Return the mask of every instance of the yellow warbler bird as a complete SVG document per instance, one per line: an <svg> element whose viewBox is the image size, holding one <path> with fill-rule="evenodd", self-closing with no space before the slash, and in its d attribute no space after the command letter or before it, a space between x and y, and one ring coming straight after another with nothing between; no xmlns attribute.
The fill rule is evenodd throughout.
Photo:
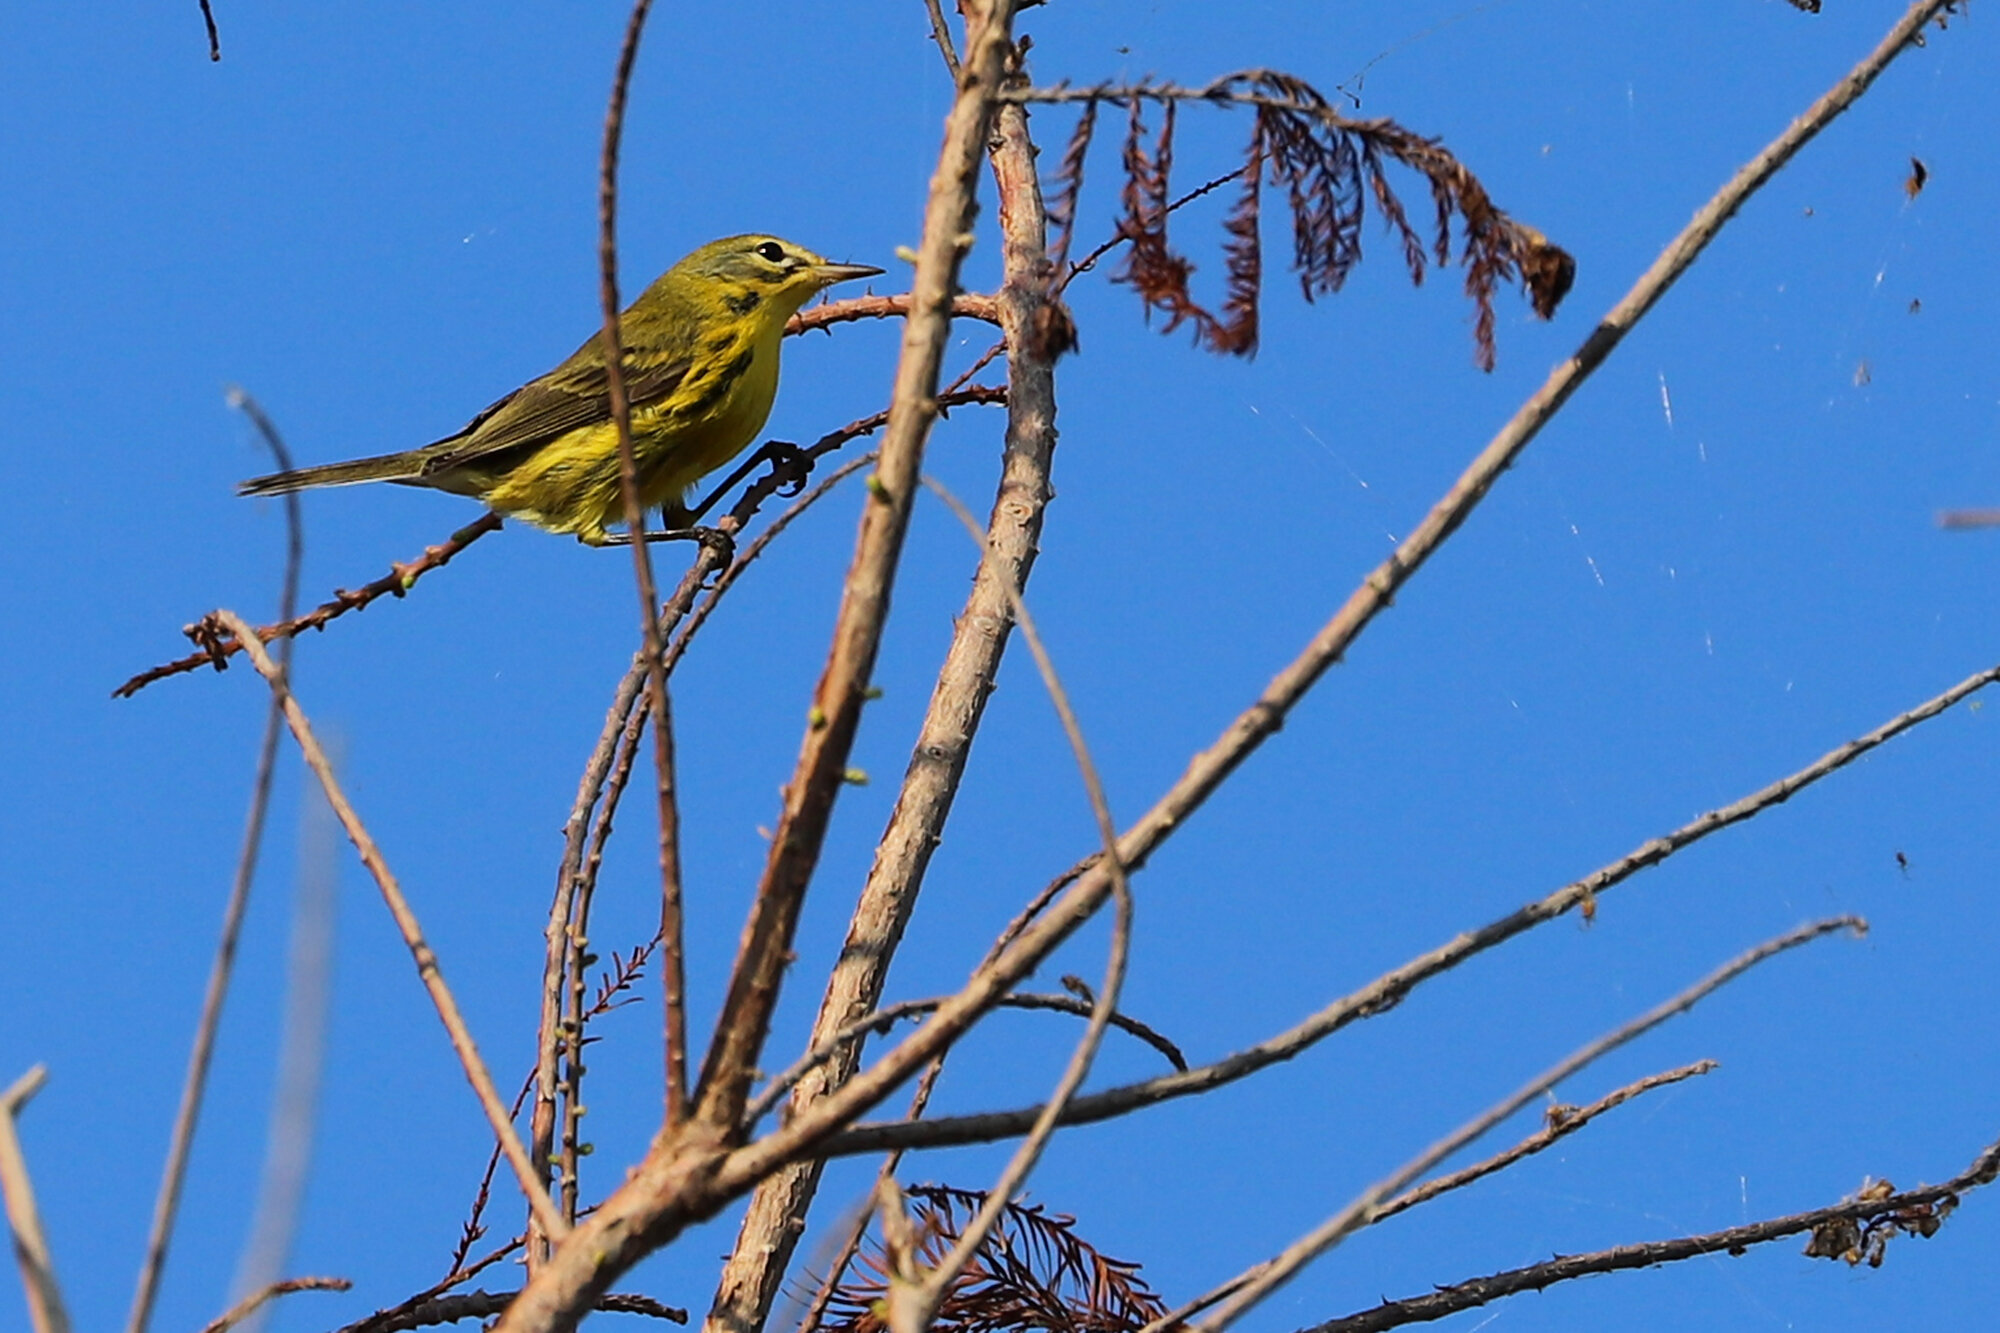
<svg viewBox="0 0 2000 1333"><path fill-rule="evenodd" d="M738 455L764 426L776 394L782 333L788 320L811 297L834 283L881 274L879 267L836 263L774 236L751 234L711 242L676 263L622 312L620 328L641 508L662 508L671 526L683 526L688 488ZM479 498L495 511L598 546L608 542L606 527L625 522L616 424L611 417L602 337L595 334L562 364L495 402L454 435L410 451L274 474L241 483L241 495L278 494L313 487L382 480Z"/></svg>

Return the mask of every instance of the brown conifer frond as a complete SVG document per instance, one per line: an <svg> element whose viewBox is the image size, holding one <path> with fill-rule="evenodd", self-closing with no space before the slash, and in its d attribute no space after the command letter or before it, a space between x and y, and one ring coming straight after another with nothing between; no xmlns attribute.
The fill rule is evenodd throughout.
<svg viewBox="0 0 2000 1333"><path fill-rule="evenodd" d="M1421 284L1430 265L1462 264L1466 289L1475 307L1475 361L1486 370L1495 360L1494 293L1502 282L1519 283L1539 317L1550 318L1574 279L1574 261L1540 232L1514 220L1495 205L1482 183L1439 140L1420 135L1387 118L1356 120L1343 116L1312 85L1287 73L1261 69L1234 73L1198 89L1162 84L1018 90L1011 100L1087 103L1086 119L1062 164L1062 203L1072 217L1091 120L1100 101L1123 105L1132 113L1123 156L1125 179L1118 235L1130 248L1115 279L1135 287L1147 312L1166 312L1165 332L1192 322L1200 342L1212 350L1240 355L1254 353L1262 265L1258 238L1262 183L1285 187L1292 216L1294 265L1307 301L1338 291L1362 256L1362 223L1370 205L1399 242L1412 281ZM1200 305L1188 289L1194 264L1171 248L1166 236L1174 109L1182 101L1252 106L1257 118L1244 168L1246 190L1227 222L1228 295L1219 320ZM1422 176L1429 187L1436 216L1428 237L1413 223L1386 170L1391 161ZM1149 154L1141 106L1150 100L1165 108L1162 128Z"/></svg>
<svg viewBox="0 0 2000 1333"><path fill-rule="evenodd" d="M1017 1333L1029 1329L1060 1333L1131 1333L1167 1313L1167 1306L1138 1276L1138 1265L1106 1256L1076 1234L1074 1218L1047 1213L1043 1206L1010 1205L942 1301L932 1326L938 1333ZM986 1202L984 1192L918 1185L905 1192L917 1233L915 1262L922 1268L934 1267L955 1244L962 1227ZM826 1333L884 1333L887 1260L877 1245L859 1261L869 1271L851 1276L833 1291L821 1329Z"/></svg>
<svg viewBox="0 0 2000 1333"><path fill-rule="evenodd" d="M1156 308L1168 316L1162 332L1170 333L1191 320L1199 342L1215 324L1214 317L1193 300L1187 284L1195 266L1170 248L1167 235L1175 103L1164 102L1163 118L1150 155L1146 148L1142 98L1129 99L1130 119L1122 156L1126 179L1121 196L1124 212L1117 228L1128 244L1125 260L1112 279L1137 289L1148 318Z"/></svg>
<svg viewBox="0 0 2000 1333"><path fill-rule="evenodd" d="M1088 101L1065 150L1046 212L1046 219L1056 238L1050 250L1053 261L1052 271L1060 275L1066 269L1073 238L1075 217L1085 159L1094 134L1098 109L1097 101Z"/></svg>
<svg viewBox="0 0 2000 1333"><path fill-rule="evenodd" d="M1254 356L1258 337L1259 299L1262 279L1261 224L1261 191L1265 154L1265 128L1262 116L1256 120L1242 176L1244 183L1242 195L1226 221L1227 292L1221 321L1211 325L1207 332L1208 347L1218 353Z"/></svg>

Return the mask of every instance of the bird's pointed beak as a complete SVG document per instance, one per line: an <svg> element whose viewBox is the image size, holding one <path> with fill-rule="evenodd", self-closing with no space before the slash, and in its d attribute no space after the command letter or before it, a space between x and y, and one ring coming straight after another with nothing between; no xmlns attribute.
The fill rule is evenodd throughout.
<svg viewBox="0 0 2000 1333"><path fill-rule="evenodd" d="M855 264L831 263L822 263L816 266L815 273L824 287L842 282L882 275L886 270L877 267Z"/></svg>

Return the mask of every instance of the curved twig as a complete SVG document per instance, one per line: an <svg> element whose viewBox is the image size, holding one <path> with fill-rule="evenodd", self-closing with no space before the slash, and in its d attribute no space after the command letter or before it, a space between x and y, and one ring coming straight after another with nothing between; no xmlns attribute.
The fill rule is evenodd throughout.
<svg viewBox="0 0 2000 1333"><path fill-rule="evenodd" d="M283 706L287 724L334 811L378 887L417 966L419 976L436 1007L464 1071L534 1213L547 1236L560 1237L568 1231L537 1176L453 996L443 978L439 963L387 862L349 802L289 685L249 626L226 608L213 613L219 624L243 642L253 662Z"/></svg>
<svg viewBox="0 0 2000 1333"><path fill-rule="evenodd" d="M177 1215L191 1146L203 1103L216 1039L262 845L284 721L281 699L274 694L267 711L254 772L250 807L191 1050L127 1326L129 1333L143 1333L150 1319ZM287 539L278 615L280 625L294 620L303 554L302 506L296 492L283 496ZM239 388L230 388L227 400L247 416L282 471L292 471L294 461L280 433L255 399ZM294 642L289 635L278 643L278 670L289 678Z"/></svg>
<svg viewBox="0 0 2000 1333"><path fill-rule="evenodd" d="M746 1109L746 1121L753 1124L771 1111L780 1097L796 1082L847 1045L871 1033L887 1033L898 1022L932 1012L945 1001L940 996L887 1005L835 1032L770 1081ZM1094 1012L1094 1004L1070 995L1046 993L1013 993L1001 998L994 1007L1054 1011L1087 1018ZM1157 1050L1177 1070L1187 1069L1184 1055L1176 1044L1148 1025L1125 1014L1114 1012L1109 1023Z"/></svg>
<svg viewBox="0 0 2000 1333"><path fill-rule="evenodd" d="M309 1276L272 1282L249 1295L204 1327L201 1333L222 1333L247 1319L271 1300L283 1295L304 1291L346 1291L352 1288L352 1281L346 1278Z"/></svg>

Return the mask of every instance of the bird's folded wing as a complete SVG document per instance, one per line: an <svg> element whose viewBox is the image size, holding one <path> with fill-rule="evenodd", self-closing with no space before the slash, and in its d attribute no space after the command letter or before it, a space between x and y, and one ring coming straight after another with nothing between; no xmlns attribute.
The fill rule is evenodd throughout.
<svg viewBox="0 0 2000 1333"><path fill-rule="evenodd" d="M611 416L605 370L601 365L563 369L523 386L483 409L460 433L437 442L422 471L432 474L500 454L541 446L576 429L608 422ZM636 406L660 400L671 394L686 376L692 362L681 358L652 364L628 362L626 380L627 401Z"/></svg>

